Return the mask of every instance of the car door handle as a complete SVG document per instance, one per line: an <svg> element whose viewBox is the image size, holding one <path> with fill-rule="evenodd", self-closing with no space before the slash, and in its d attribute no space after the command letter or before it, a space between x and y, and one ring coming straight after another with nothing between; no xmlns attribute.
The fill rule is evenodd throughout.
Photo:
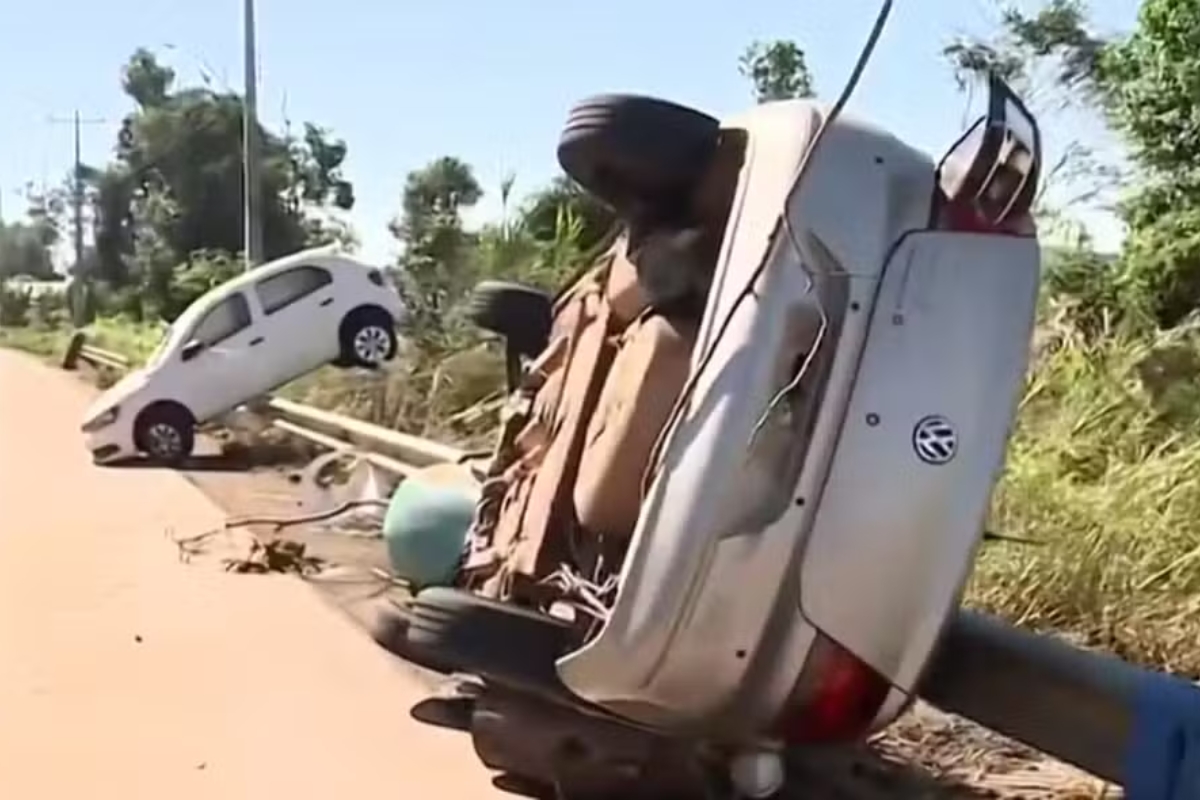
<svg viewBox="0 0 1200 800"><path fill-rule="evenodd" d="M330 297L320 301L318 305L322 307L332 305L334 298Z"/></svg>
<svg viewBox="0 0 1200 800"><path fill-rule="evenodd" d="M264 341L264 337L259 336L249 341L249 346L255 346L260 344Z"/></svg>

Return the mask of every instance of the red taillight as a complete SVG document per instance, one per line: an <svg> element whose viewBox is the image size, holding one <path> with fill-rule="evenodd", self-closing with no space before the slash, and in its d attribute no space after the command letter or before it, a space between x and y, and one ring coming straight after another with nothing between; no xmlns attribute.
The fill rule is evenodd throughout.
<svg viewBox="0 0 1200 800"><path fill-rule="evenodd" d="M964 233L993 234L1016 236L1036 236L1036 228L1032 217L1027 214L1009 216L998 224L991 222L974 204L966 202L945 203L937 216L937 229Z"/></svg>
<svg viewBox="0 0 1200 800"><path fill-rule="evenodd" d="M797 692L776 723L775 734L789 744L831 743L856 739L867 734L876 716L886 700L891 688L890 683L866 664L842 647L822 636L814 644L813 651L801 676Z"/></svg>

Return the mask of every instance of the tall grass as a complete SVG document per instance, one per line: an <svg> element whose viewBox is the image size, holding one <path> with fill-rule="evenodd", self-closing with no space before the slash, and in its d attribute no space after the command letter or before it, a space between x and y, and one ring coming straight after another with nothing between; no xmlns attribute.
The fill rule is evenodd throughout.
<svg viewBox="0 0 1200 800"><path fill-rule="evenodd" d="M1037 361L1023 401L1017 430L1010 447L1007 469L995 499L992 525L997 531L1037 541L1037 545L1001 544L990 547L981 555L969 594L970 602L1024 625L1067 631L1128 658L1200 677L1200 330L1195 325L1151 335L1113 329L1100 338L1084 338L1059 316L1043 324Z"/></svg>

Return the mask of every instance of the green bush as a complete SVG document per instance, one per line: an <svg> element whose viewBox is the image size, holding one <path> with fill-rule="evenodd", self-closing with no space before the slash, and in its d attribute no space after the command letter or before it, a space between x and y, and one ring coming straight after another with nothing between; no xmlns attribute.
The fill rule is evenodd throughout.
<svg viewBox="0 0 1200 800"><path fill-rule="evenodd" d="M33 298L31 322L37 327L43 330L53 330L69 324L69 313L66 295L60 292L52 291L42 291Z"/></svg>
<svg viewBox="0 0 1200 800"><path fill-rule="evenodd" d="M30 289L17 286L5 281L0 281L0 326L23 327L29 324L32 305L32 293Z"/></svg>

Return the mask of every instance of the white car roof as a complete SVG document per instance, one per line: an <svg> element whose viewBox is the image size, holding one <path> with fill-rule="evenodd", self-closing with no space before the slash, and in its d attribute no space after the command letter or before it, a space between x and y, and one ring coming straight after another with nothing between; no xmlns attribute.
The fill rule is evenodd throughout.
<svg viewBox="0 0 1200 800"><path fill-rule="evenodd" d="M375 267L342 251L339 245L334 244L305 249L257 266L215 288L227 291L242 289L262 279L297 266L308 265L335 268L344 266L370 269Z"/></svg>
<svg viewBox="0 0 1200 800"><path fill-rule="evenodd" d="M216 298L247 289L260 280L298 266L307 265L329 268L349 267L366 270L378 267L345 253L338 244L332 244L301 250L255 267L211 289L193 302L173 323L188 327L202 309L206 309Z"/></svg>

